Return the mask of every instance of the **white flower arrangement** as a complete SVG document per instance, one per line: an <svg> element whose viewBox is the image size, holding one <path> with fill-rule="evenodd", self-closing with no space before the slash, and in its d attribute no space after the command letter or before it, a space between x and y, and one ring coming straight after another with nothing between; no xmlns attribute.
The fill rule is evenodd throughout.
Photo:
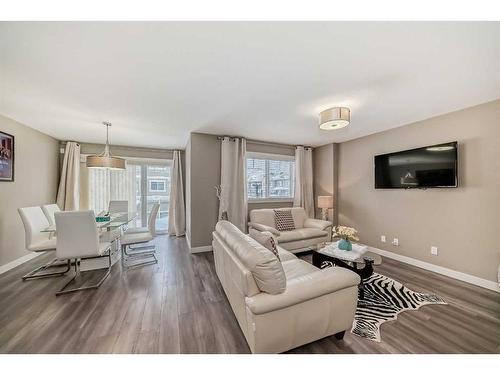
<svg viewBox="0 0 500 375"><path fill-rule="evenodd" d="M351 227L342 226L338 226L334 228L333 237L336 238L341 238L348 241L358 241L359 239L357 235L357 230Z"/></svg>

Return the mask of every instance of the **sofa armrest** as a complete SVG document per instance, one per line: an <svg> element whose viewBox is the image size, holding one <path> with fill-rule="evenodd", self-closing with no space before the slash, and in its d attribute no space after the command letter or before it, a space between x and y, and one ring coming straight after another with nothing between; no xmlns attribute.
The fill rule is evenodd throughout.
<svg viewBox="0 0 500 375"><path fill-rule="evenodd" d="M288 307L328 294L347 288L357 286L360 281L360 277L355 273L344 268L335 267L320 270L288 281L285 292L275 295L264 293L260 293L251 297L245 297L246 304L253 314L258 315L267 313Z"/></svg>
<svg viewBox="0 0 500 375"><path fill-rule="evenodd" d="M324 230L332 226L332 222L323 220L307 218L304 222L304 227L309 228L316 228L322 230Z"/></svg>
<svg viewBox="0 0 500 375"><path fill-rule="evenodd" d="M267 231L271 233L276 236L280 236L280 232L276 229L266 225L257 223L249 222L248 225L249 227L261 232Z"/></svg>

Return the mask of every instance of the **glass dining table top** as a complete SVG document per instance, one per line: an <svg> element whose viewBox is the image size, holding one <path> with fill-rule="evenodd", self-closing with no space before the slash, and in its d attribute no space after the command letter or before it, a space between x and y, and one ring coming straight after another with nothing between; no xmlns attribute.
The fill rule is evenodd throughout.
<svg viewBox="0 0 500 375"><path fill-rule="evenodd" d="M103 229L110 230L118 228L129 223L137 217L137 212L125 212L121 213L110 214L110 221L100 222L96 222L96 224L99 229ZM51 225L40 232L56 232L56 225Z"/></svg>

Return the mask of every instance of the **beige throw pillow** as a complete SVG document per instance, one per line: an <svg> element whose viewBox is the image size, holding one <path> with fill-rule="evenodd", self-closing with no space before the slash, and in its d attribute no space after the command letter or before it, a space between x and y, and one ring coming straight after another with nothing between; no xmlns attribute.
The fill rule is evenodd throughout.
<svg viewBox="0 0 500 375"><path fill-rule="evenodd" d="M250 232L250 236L259 243L263 246L269 250L281 261L277 247L275 238L274 237L271 232L266 231L260 232L255 230L251 230Z"/></svg>

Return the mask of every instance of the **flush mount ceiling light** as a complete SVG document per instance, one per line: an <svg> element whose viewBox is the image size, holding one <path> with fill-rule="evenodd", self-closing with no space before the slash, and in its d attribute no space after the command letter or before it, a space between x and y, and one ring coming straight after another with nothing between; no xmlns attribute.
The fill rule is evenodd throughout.
<svg viewBox="0 0 500 375"><path fill-rule="evenodd" d="M102 122L106 127L106 142L104 150L100 155L87 156L87 168L105 168L112 169L121 170L125 169L125 160L121 158L114 157L110 154L109 147L109 139L108 135L109 131L109 128L112 124L108 122Z"/></svg>
<svg viewBox="0 0 500 375"><path fill-rule="evenodd" d="M339 129L345 127L349 124L350 120L350 109L345 107L334 107L321 112L319 116L319 123L320 129L325 130L334 130Z"/></svg>

